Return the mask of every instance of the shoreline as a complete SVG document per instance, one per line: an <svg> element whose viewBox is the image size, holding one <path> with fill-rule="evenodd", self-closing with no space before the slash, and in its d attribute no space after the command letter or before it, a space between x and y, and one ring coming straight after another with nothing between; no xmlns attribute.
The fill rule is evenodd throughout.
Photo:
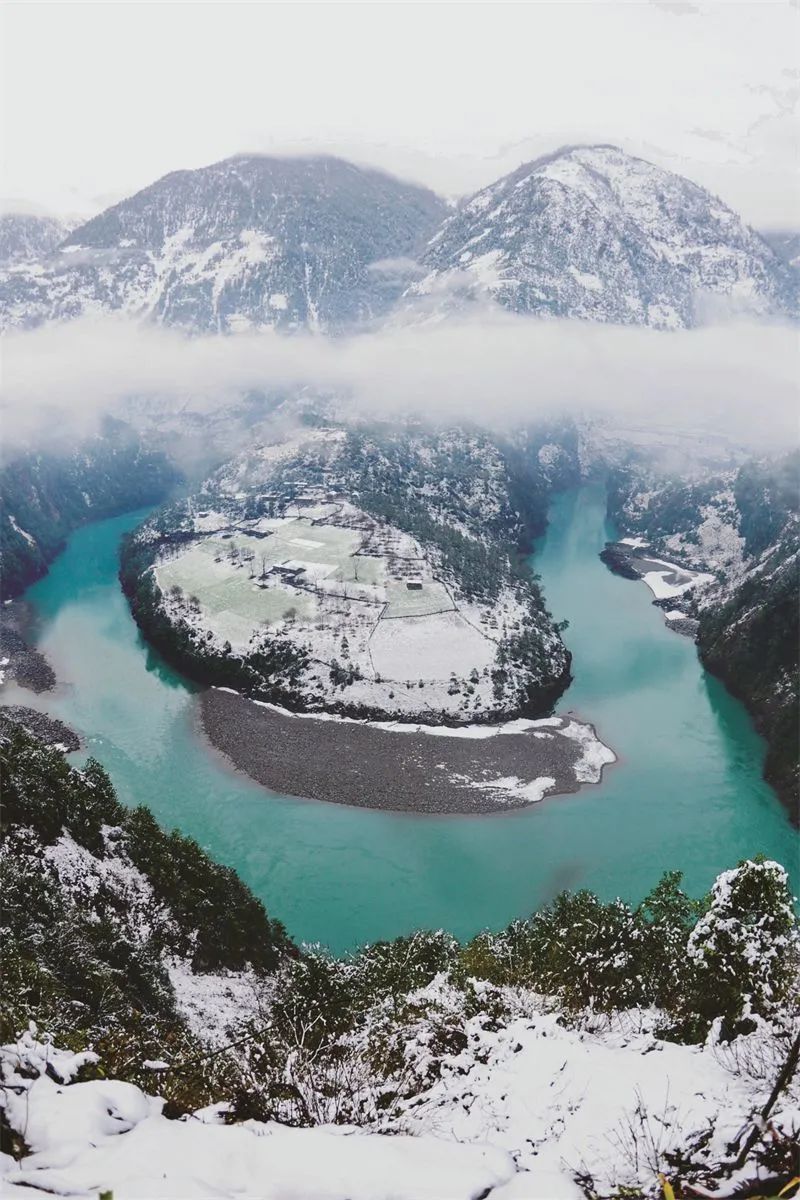
<svg viewBox="0 0 800 1200"><path fill-rule="evenodd" d="M27 601L22 598L17 599L5 602L0 610L0 688L6 681L13 681L21 688L37 694L52 691L58 682L53 668L39 649L29 639L34 616Z"/></svg>
<svg viewBox="0 0 800 1200"><path fill-rule="evenodd" d="M65 754L73 753L81 749L82 743L78 734L61 720L37 709L17 704L0 704L0 737L8 736L14 727L19 727L47 747L58 750Z"/></svg>
<svg viewBox="0 0 800 1200"><path fill-rule="evenodd" d="M655 557L646 550L647 544L642 538L627 538L616 541L608 541L598 557L612 573L626 579L645 583L652 596L652 603L661 613L669 630L695 641L699 626L698 620L681 609L682 597L698 585L702 586L714 580L712 575Z"/></svg>
<svg viewBox="0 0 800 1200"><path fill-rule="evenodd" d="M365 722L317 713L298 714L249 699L227 689L209 688L199 696L200 724L210 744L236 769L271 791L307 799L387 811L437 815L485 815L529 807L547 797L577 793L584 784L601 782L604 768L618 759L598 738L592 726L571 716L507 722L503 726L429 727L388 722Z"/></svg>

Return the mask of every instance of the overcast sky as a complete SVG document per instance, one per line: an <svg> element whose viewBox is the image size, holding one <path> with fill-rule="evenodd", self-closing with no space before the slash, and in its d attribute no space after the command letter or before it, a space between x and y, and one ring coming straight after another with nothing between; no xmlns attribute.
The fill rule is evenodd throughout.
<svg viewBox="0 0 800 1200"><path fill-rule="evenodd" d="M412 3L324 4L218 3L42 3L28 0L4 4L4 170L0 196L64 213L87 213L139 188L171 170L198 166L241 151L329 150L386 167L451 195L470 191L542 152L572 141L612 141L707 185L757 226L798 227L797 99L800 92L800 15L796 0L716 0L559 0L516 4Z"/></svg>

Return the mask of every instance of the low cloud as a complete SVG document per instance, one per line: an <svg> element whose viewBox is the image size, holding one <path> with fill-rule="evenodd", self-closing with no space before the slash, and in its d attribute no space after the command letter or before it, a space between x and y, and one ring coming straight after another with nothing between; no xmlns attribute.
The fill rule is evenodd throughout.
<svg viewBox="0 0 800 1200"><path fill-rule="evenodd" d="M59 441L91 431L103 415L130 412L130 400L157 402L164 412L183 410L214 412L252 391L289 392L306 387L337 395L359 413L380 418L413 412L442 420L468 420L497 427L565 414L583 414L647 428L716 433L766 452L795 445L798 349L793 327L741 321L668 334L647 329L527 318L496 312L459 320L385 329L343 340L310 335L283 336L270 332L198 337L117 317L80 320L7 336L4 348L4 454L47 437Z"/></svg>
<svg viewBox="0 0 800 1200"><path fill-rule="evenodd" d="M425 273L423 268L414 258L400 256L399 257L387 258L376 260L368 265L367 271L375 275L385 276L404 280L419 277Z"/></svg>

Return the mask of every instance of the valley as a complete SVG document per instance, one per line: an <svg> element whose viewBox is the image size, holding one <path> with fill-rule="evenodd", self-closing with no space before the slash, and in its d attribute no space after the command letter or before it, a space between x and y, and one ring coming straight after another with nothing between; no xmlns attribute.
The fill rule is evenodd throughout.
<svg viewBox="0 0 800 1200"><path fill-rule="evenodd" d="M29 584L46 573L50 563L63 548L68 535L85 523L163 500L180 479L180 472L161 449L151 446L126 423L109 420L98 433L65 450L54 439L49 453L34 451L11 453L10 460L0 465L0 557L2 561L2 599L9 599L20 594ZM14 632L0 634L13 640Z"/></svg>
<svg viewBox="0 0 800 1200"><path fill-rule="evenodd" d="M668 630L647 589L610 574L598 555L614 530L606 527L603 489L560 494L550 508L547 534L537 544L533 561L552 612L571 621L564 636L573 655L573 680L557 711L595 726L599 737L619 758L598 783L514 811L494 792L497 807L489 815L459 816L404 813L316 802L267 791L215 755L201 734L198 692L147 645L134 623L117 579L119 542L125 531L138 528L146 512L101 522L81 530L28 596L37 614L36 643L54 666L60 686L38 698L9 684L4 701L41 706L75 730L86 741L78 762L90 753L107 767L122 802L135 806L145 794L157 819L196 838L216 859L233 867L299 941L321 941L337 951L420 927L447 928L461 936L500 926L568 887L590 887L604 896L642 896L660 870L682 868L691 892L703 891L719 867L759 850L789 865L795 860L796 837L771 789L761 778L764 748L742 706L698 663L694 644ZM342 755L329 745L322 761L335 785ZM369 796L368 765L357 756L341 772L363 769L362 792ZM414 739L412 734L385 732L384 739ZM422 734L436 748L448 739ZM286 718L316 727L315 719Z"/></svg>
<svg viewBox="0 0 800 1200"><path fill-rule="evenodd" d="M796 446L797 234L787 226L766 233L713 192L713 172L667 148L667 111L647 139L560 145L524 135L475 160L458 198L368 164L337 157L306 136L283 154L278 131L309 101L332 122L348 84L363 115L380 89L340 74L324 96L304 62L269 114L268 153L232 153L224 87L202 86L220 124L208 154L184 137L178 156L149 150L145 114L158 88L159 30L146 94L136 88L136 135L107 144L107 157L154 162L85 213L0 213L0 320L8 366L0 479L0 757L4 771L0 834L0 1190L5 1194L288 1200L678 1200L789 1195L796 1186L800 1135L798 734L800 462ZM782 146L788 72L761 87L747 54L748 139ZM571 32L561 102L584 89L580 127L608 100ZM435 22L429 6L410 72L398 37L377 74L404 65L396 104L410 110ZM744 176L744 144L698 127L681 135ZM473 159L498 88L477 89L473 54L462 120L475 120ZM631 22L700 24L699 5L628 5ZM251 76L267 94L286 51L269 33ZM178 92L158 113L164 136L187 118L190 94ZM544 62L512 81L559 93ZM240 38L228 60L243 77L249 49ZM329 49L302 32L303 58ZM191 61L182 29L175 79ZM782 116L754 115L764 95ZM70 147L94 122L70 126ZM716 59L701 45L703 80Z"/></svg>
<svg viewBox="0 0 800 1200"><path fill-rule="evenodd" d="M693 481L677 480L640 467L619 472L609 494L609 512L631 535L611 552L647 583L670 623L696 637L701 658L747 706L769 746L764 774L781 796L795 824L800 820L798 804L798 659L800 655L797 620L798 556L800 549L800 525L798 521L798 484L800 465L796 451L767 462L750 461L738 468ZM674 559L672 576L657 568L662 559L647 562L651 552Z"/></svg>

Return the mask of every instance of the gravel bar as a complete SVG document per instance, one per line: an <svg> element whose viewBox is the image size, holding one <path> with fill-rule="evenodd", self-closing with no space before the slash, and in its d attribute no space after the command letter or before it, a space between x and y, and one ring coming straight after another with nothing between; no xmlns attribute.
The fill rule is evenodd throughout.
<svg viewBox="0 0 800 1200"><path fill-rule="evenodd" d="M0 736L10 734L15 726L20 726L42 743L53 748L57 748L66 753L77 751L81 745L80 739L74 731L60 720L42 712L25 706L13 705L2 705L0 709Z"/></svg>
<svg viewBox="0 0 800 1200"><path fill-rule="evenodd" d="M26 635L30 617L24 602L17 601L4 607L0 614L0 676L17 681L18 685L38 694L50 690L56 685L56 676L43 654L28 642Z"/></svg>
<svg viewBox="0 0 800 1200"><path fill-rule="evenodd" d="M574 793L581 787L575 769L583 754L580 743L561 734L560 729L577 718L559 718L560 726L552 725L534 731L499 733L489 737L448 736L386 730L366 723L298 716L255 703L233 692L211 688L200 695L202 725L209 740L234 766L273 792L354 806L434 814L487 814L528 806L542 796L524 792L523 787L540 780L542 795Z"/></svg>

